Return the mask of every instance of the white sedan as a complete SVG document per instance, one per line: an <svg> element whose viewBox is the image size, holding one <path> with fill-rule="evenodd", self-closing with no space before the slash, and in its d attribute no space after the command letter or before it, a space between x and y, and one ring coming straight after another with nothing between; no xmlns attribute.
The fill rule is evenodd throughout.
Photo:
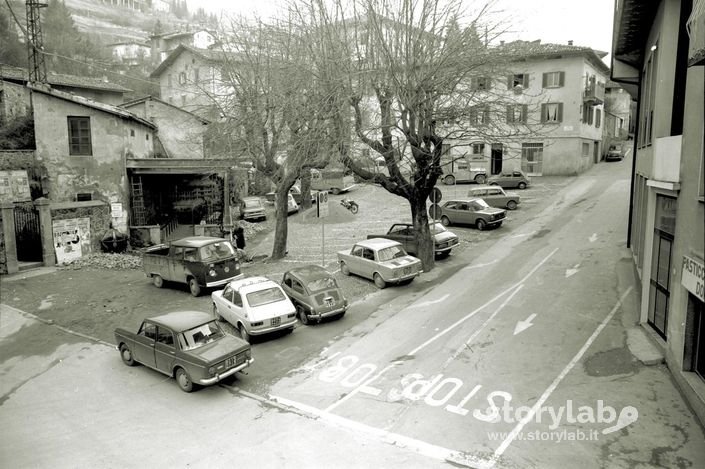
<svg viewBox="0 0 705 469"><path fill-rule="evenodd" d="M293 331L296 321L296 309L279 284L264 277L249 277L241 279L234 280L227 284L223 290L216 291L211 294L213 305L213 313L217 319L224 319L232 325L243 339L249 342L250 336L261 335L284 329Z"/></svg>

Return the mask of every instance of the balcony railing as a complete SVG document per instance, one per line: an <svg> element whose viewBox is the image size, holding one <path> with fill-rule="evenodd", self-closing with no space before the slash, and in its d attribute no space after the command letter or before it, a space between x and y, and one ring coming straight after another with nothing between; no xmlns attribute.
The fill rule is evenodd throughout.
<svg viewBox="0 0 705 469"><path fill-rule="evenodd" d="M583 92L583 102L593 106L601 104L604 102L605 90L605 84L602 82L598 82L594 76L587 80L585 88Z"/></svg>

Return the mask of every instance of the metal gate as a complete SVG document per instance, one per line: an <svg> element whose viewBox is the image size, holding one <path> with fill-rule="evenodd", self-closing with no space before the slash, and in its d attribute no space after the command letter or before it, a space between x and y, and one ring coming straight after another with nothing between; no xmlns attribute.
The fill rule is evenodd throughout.
<svg viewBox="0 0 705 469"><path fill-rule="evenodd" d="M15 235L18 261L30 262L43 260L39 212L34 206L32 202L15 204L14 212L15 230Z"/></svg>

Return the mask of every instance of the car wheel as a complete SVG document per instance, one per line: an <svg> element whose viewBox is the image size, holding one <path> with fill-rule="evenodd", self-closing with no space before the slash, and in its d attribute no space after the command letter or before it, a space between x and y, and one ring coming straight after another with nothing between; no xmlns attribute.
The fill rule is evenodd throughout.
<svg viewBox="0 0 705 469"><path fill-rule="evenodd" d="M480 184L484 184L486 181L486 175L482 174L477 174L474 179L476 183Z"/></svg>
<svg viewBox="0 0 705 469"><path fill-rule="evenodd" d="M517 208L517 204L515 201L511 200L507 202L507 208L510 210L514 210Z"/></svg>
<svg viewBox="0 0 705 469"><path fill-rule="evenodd" d="M238 328L238 333L239 337L249 343L251 338L249 334L246 330L244 326L245 325L240 324Z"/></svg>
<svg viewBox="0 0 705 469"><path fill-rule="evenodd" d="M499 184L496 182L490 182L489 185L493 186L497 186Z"/></svg>
<svg viewBox="0 0 705 469"><path fill-rule="evenodd" d="M523 190L523 188L524 190L527 186L525 182L521 182L518 184L518 188Z"/></svg>
<svg viewBox="0 0 705 469"><path fill-rule="evenodd" d="M221 321L222 322L224 320L222 316L219 314L218 309L215 303L213 303L213 307L212 308L213 314L217 321Z"/></svg>
<svg viewBox="0 0 705 469"><path fill-rule="evenodd" d="M310 321L308 317L304 308L299 305L297 307L296 305L297 315L299 319L303 325L309 325Z"/></svg>
<svg viewBox="0 0 705 469"><path fill-rule="evenodd" d="M124 344L123 343L120 347L120 354L123 362L128 366L134 366L136 363L128 346Z"/></svg>
<svg viewBox="0 0 705 469"><path fill-rule="evenodd" d="M349 277L350 273L349 269L345 262L341 262L340 269L342 274Z"/></svg>
<svg viewBox="0 0 705 469"><path fill-rule="evenodd" d="M446 185L451 185L455 184L455 177L451 175L449 175L443 178L443 183Z"/></svg>
<svg viewBox="0 0 705 469"><path fill-rule="evenodd" d="M182 368L177 368L175 375L176 380L178 385L182 391L189 393L193 391L193 383L190 377L186 371Z"/></svg>
<svg viewBox="0 0 705 469"><path fill-rule="evenodd" d="M500 222L496 224L496 228L497 228L501 227L503 222Z"/></svg>
<svg viewBox="0 0 705 469"><path fill-rule="evenodd" d="M440 220L443 226L450 226L451 223L448 217L444 215L445 216L442 216Z"/></svg>
<svg viewBox="0 0 705 469"><path fill-rule="evenodd" d="M192 296L197 297L199 296L201 292L201 288L195 278L191 277L188 281L188 285Z"/></svg>
<svg viewBox="0 0 705 469"><path fill-rule="evenodd" d="M152 277L152 281L155 287L160 288L162 288L164 283L163 278L159 275L155 275Z"/></svg>
<svg viewBox="0 0 705 469"><path fill-rule="evenodd" d="M386 287L386 283L379 273L375 273L373 277L374 282L376 286L380 289L384 289Z"/></svg>
<svg viewBox="0 0 705 469"><path fill-rule="evenodd" d="M477 219L476 221L476 225L477 229L481 231L485 229L486 225L486 222L482 219Z"/></svg>

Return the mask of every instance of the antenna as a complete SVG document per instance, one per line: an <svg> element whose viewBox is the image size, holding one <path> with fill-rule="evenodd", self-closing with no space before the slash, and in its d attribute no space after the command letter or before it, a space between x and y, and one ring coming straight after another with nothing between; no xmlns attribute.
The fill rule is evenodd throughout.
<svg viewBox="0 0 705 469"><path fill-rule="evenodd" d="M43 51L43 37L41 27L41 20L40 9L49 5L38 0L26 0L26 14L28 41L29 83L47 83L47 76L45 58Z"/></svg>

